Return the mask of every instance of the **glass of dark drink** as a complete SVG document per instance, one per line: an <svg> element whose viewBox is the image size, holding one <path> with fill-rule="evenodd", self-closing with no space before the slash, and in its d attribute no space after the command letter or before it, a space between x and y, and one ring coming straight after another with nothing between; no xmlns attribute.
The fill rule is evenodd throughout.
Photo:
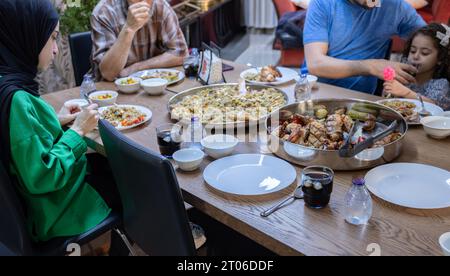
<svg viewBox="0 0 450 276"><path fill-rule="evenodd" d="M333 187L334 174L333 170L327 167L321 166L312 166L304 169L302 173L302 189L304 193L304 201L307 207L315 209L320 209L326 207L329 203Z"/></svg>
<svg viewBox="0 0 450 276"><path fill-rule="evenodd" d="M173 154L181 148L182 138L182 127L178 125L174 124L165 124L157 127L156 131L157 135L157 139L161 155L167 158L172 158Z"/></svg>

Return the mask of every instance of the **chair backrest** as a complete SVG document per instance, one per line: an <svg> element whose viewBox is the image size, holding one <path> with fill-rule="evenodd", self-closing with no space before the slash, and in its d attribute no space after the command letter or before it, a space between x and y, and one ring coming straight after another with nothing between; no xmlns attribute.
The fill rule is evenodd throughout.
<svg viewBox="0 0 450 276"><path fill-rule="evenodd" d="M450 1L448 0L433 0L432 5L433 21L446 24L450 19Z"/></svg>
<svg viewBox="0 0 450 276"><path fill-rule="evenodd" d="M297 6L289 0L273 0L273 3L277 13L278 18L280 19L284 13L291 12L298 10Z"/></svg>
<svg viewBox="0 0 450 276"><path fill-rule="evenodd" d="M90 69L92 64L91 61L92 47L92 43L91 32L85 32L81 33L69 34L69 44L72 58L72 62L76 84L78 86L82 85L83 77Z"/></svg>
<svg viewBox="0 0 450 276"><path fill-rule="evenodd" d="M9 249L10 253L17 255L32 255L32 243L26 227L26 221L22 204L9 176L6 171L2 163L0 161L0 237L0 241L5 247Z"/></svg>
<svg viewBox="0 0 450 276"><path fill-rule="evenodd" d="M130 238L149 255L166 256L184 256L195 255L195 247L184 203L174 170L170 162L161 156L135 143L119 132L105 120L101 120L98 125L106 153L122 200L124 216L124 228Z"/></svg>

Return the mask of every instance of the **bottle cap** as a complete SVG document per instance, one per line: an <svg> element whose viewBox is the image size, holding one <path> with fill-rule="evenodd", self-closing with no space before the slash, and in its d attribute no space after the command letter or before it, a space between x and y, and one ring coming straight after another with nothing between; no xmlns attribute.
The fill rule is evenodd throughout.
<svg viewBox="0 0 450 276"><path fill-rule="evenodd" d="M365 179L361 177L360 178L356 178L352 180L353 185L360 186L366 185L365 184Z"/></svg>
<svg viewBox="0 0 450 276"><path fill-rule="evenodd" d="M309 72L307 67L302 67L300 71L301 75L307 75Z"/></svg>

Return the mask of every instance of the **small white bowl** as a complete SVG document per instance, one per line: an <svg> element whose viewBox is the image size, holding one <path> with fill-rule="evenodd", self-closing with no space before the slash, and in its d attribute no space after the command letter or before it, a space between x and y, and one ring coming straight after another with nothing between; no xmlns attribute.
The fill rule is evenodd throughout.
<svg viewBox="0 0 450 276"><path fill-rule="evenodd" d="M127 77L125 78L117 79L115 82L115 84L119 91L123 93L128 94L135 93L140 90L141 86L141 84L140 84L142 80L140 78L132 77ZM126 83L128 79L131 79L135 82L131 84Z"/></svg>
<svg viewBox="0 0 450 276"><path fill-rule="evenodd" d="M89 98L92 102L96 104L100 107L103 107L113 105L115 104L117 100L118 94L116 91L110 91L104 90L106 91L97 91L90 94L89 93ZM105 99L98 98L100 97L103 96L106 96L106 95L111 96Z"/></svg>
<svg viewBox="0 0 450 276"><path fill-rule="evenodd" d="M431 117L426 117L421 120L421 124L422 124L426 133L433 138L438 139L444 139L450 136L450 118L441 116L429 116Z"/></svg>
<svg viewBox="0 0 450 276"><path fill-rule="evenodd" d="M313 75L309 75L307 76L308 82L310 85L312 89L316 89L318 88L317 84L318 80L318 77Z"/></svg>
<svg viewBox="0 0 450 276"><path fill-rule="evenodd" d="M317 81L318 83L318 78L317 76L308 74L307 77L308 82L310 85L312 89L316 89L318 88ZM300 78L300 76L297 76L294 80L298 82Z"/></svg>
<svg viewBox="0 0 450 276"><path fill-rule="evenodd" d="M141 81L141 85L145 92L146 92L150 95L160 95L164 93L166 88L168 84L168 81L164 79L158 78L151 78L153 79L149 79Z"/></svg>
<svg viewBox="0 0 450 276"><path fill-rule="evenodd" d="M446 233L445 233L440 237L439 242L443 252L445 256L450 256L450 232Z"/></svg>
<svg viewBox="0 0 450 276"><path fill-rule="evenodd" d="M447 112L444 112L440 114L437 115L439 116L446 117L450 118L450 111L445 111Z"/></svg>
<svg viewBox="0 0 450 276"><path fill-rule="evenodd" d="M205 155L201 150L192 148L188 148L186 149L182 149L178 151L173 154L173 158L181 170L186 171L193 171L199 168L203 160Z"/></svg>
<svg viewBox="0 0 450 276"><path fill-rule="evenodd" d="M66 101L64 104L65 106L70 105L78 105L80 109L84 108L88 106L89 106L89 102L87 100L83 99L71 99L73 100Z"/></svg>
<svg viewBox="0 0 450 276"><path fill-rule="evenodd" d="M206 137L201 140L201 144L208 155L215 159L222 158L231 155L231 154L239 143L238 139L233 136L227 135L220 134L216 135L212 135Z"/></svg>

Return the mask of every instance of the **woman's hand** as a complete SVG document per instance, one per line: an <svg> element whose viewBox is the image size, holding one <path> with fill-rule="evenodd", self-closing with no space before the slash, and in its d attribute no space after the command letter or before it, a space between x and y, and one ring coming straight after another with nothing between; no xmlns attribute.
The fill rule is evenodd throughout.
<svg viewBox="0 0 450 276"><path fill-rule="evenodd" d="M415 95L414 94L414 92L399 82L395 80L391 81L388 81L384 82L384 88L385 94L389 94L394 95L398 97L402 97L406 98L409 96Z"/></svg>
<svg viewBox="0 0 450 276"><path fill-rule="evenodd" d="M58 119L62 127L63 126L64 126L75 120L75 119L81 111L79 105L75 104L65 104L61 109L58 114Z"/></svg>
<svg viewBox="0 0 450 276"><path fill-rule="evenodd" d="M99 116L98 112L96 109L99 107L95 104L92 104L85 109L77 116L71 129L76 132L81 136L84 136L96 128L98 124Z"/></svg>

